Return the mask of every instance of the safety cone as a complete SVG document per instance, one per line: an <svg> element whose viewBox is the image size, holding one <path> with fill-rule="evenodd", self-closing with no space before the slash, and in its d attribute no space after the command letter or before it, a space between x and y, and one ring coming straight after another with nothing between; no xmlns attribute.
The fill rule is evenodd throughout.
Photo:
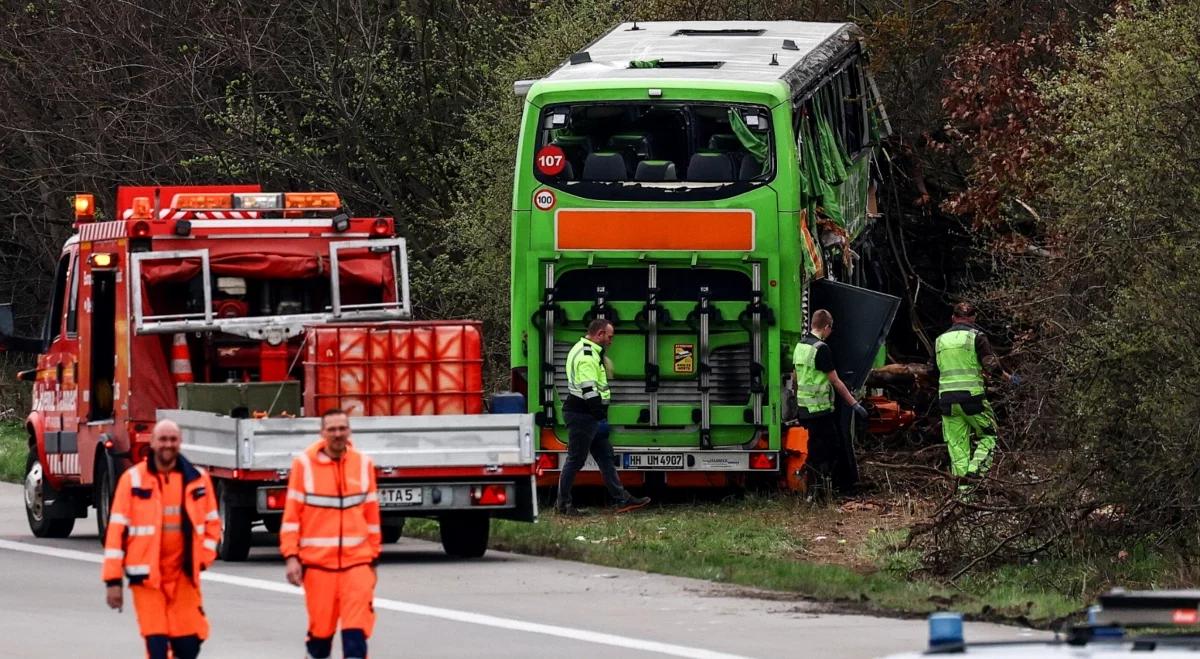
<svg viewBox="0 0 1200 659"><path fill-rule="evenodd" d="M194 382L191 366L190 355L185 333L175 333L171 353L171 369L173 380L176 384Z"/></svg>

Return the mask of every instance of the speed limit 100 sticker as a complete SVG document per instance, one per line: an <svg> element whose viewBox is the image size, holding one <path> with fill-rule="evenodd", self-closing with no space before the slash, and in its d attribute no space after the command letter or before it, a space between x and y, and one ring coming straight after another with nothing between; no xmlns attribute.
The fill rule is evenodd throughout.
<svg viewBox="0 0 1200 659"><path fill-rule="evenodd" d="M533 201L536 208L543 211L551 210L556 205L556 196L550 189L541 189L534 192Z"/></svg>

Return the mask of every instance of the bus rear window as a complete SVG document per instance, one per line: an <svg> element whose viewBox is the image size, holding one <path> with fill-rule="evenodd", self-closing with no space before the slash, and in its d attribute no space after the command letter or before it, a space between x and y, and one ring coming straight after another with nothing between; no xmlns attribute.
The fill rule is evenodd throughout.
<svg viewBox="0 0 1200 659"><path fill-rule="evenodd" d="M547 106L541 117L534 166L538 181L589 194L576 188L621 188L630 183L649 188L717 188L734 184L751 184L769 181L775 170L769 113L766 107L730 104L687 104L661 102L653 103L596 103Z"/></svg>

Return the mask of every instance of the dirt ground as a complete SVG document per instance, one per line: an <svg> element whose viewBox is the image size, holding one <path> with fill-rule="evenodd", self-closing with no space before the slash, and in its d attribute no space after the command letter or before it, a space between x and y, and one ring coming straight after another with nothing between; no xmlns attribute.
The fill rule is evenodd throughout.
<svg viewBox="0 0 1200 659"><path fill-rule="evenodd" d="M800 542L801 548L796 557L810 562L842 565L863 573L876 570L876 557L870 552L873 546L882 547L883 543L873 539L872 535L909 528L923 517L932 506L931 502L900 496L867 495L823 505L814 505L810 514L792 517L788 521L789 530Z"/></svg>

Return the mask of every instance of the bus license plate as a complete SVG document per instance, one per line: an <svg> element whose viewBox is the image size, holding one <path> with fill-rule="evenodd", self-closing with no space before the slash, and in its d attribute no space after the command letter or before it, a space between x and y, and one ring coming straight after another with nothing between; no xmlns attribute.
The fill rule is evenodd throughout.
<svg viewBox="0 0 1200 659"><path fill-rule="evenodd" d="M395 488L379 488L378 493L379 502L381 507L400 507L414 505L418 505L422 503L422 488L418 487L397 487Z"/></svg>
<svg viewBox="0 0 1200 659"><path fill-rule="evenodd" d="M624 468L629 469L683 469L685 465L685 455L681 453L629 453L624 455Z"/></svg>

